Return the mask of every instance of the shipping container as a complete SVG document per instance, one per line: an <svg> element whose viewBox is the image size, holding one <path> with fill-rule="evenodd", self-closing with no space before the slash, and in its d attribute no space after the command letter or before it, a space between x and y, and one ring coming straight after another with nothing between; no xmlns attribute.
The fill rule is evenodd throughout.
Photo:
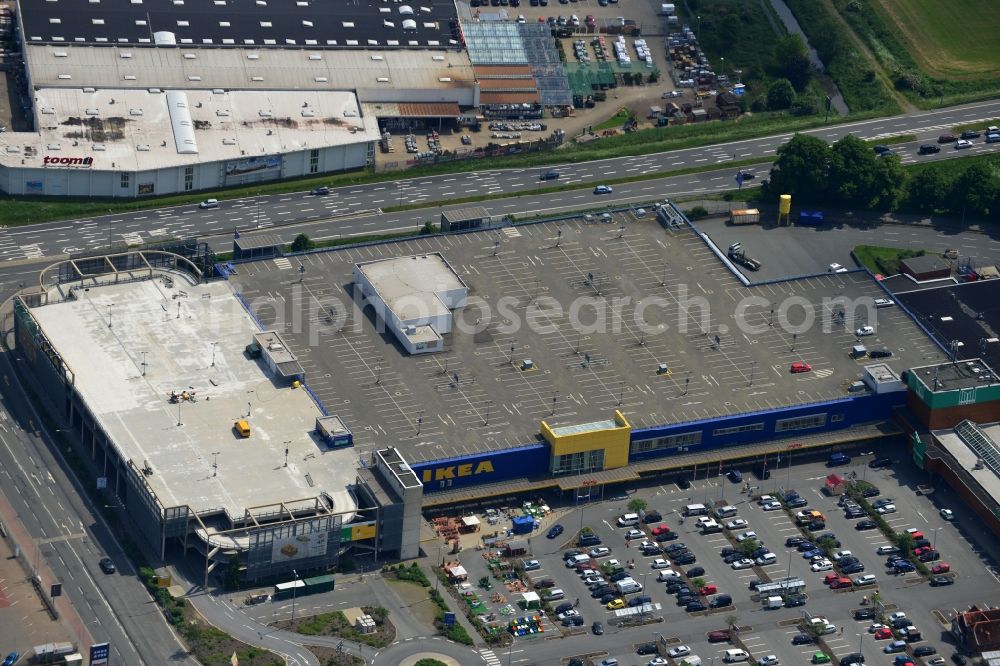
<svg viewBox="0 0 1000 666"><path fill-rule="evenodd" d="M730 211L730 222L737 225L744 224L760 224L760 213L758 209L734 209Z"/></svg>

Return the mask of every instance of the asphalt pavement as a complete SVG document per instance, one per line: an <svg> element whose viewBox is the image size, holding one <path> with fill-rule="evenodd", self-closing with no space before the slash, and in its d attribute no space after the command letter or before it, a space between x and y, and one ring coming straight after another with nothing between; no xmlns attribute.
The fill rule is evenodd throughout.
<svg viewBox="0 0 1000 666"><path fill-rule="evenodd" d="M736 168L725 166L735 160L771 157L791 133L667 152L537 168L476 171L335 188L326 197L300 192L222 201L220 208L203 210L192 204L0 230L0 260L54 260L60 256L125 244L136 245L156 238L197 236L209 239L217 249L230 250L233 229L279 231L286 242L301 230L316 238L346 237L410 230L429 220L437 222L441 213L449 199L476 196L504 197L483 203L493 216L545 214L593 206L616 205L734 189ZM804 132L832 141L851 133L864 139L877 139L903 134L916 134L920 141L893 147L905 164L1000 151L1000 144L985 144L981 138L970 149L959 151L946 144L938 154L917 157L918 144L931 142L955 125L1000 117L1000 100L839 125ZM595 196L589 186L607 181L715 165L719 170L683 176L667 177L615 185L613 195ZM539 195L540 188L550 185L578 185L582 189ZM424 205L424 209L389 213L382 211L404 205ZM541 174L553 168L561 174L557 181L540 181ZM749 168L760 178L771 168L767 162Z"/></svg>
<svg viewBox="0 0 1000 666"><path fill-rule="evenodd" d="M41 421L26 397L10 364L14 362L9 353L0 353L0 374L3 378L0 402L0 474L5 495L57 578L89 634L97 642L110 641L114 663L156 666L165 662L195 665L166 622L102 519L79 490L76 479L68 477L37 429ZM119 566L116 574L106 575L99 570L98 561L107 554ZM51 433L44 433L48 441Z"/></svg>

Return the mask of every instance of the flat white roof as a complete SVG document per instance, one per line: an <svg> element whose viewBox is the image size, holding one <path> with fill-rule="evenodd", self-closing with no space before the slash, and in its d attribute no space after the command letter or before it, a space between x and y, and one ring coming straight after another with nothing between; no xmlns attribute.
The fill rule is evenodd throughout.
<svg viewBox="0 0 1000 666"><path fill-rule="evenodd" d="M953 429L937 431L933 433L940 443L956 460L963 469L978 482L996 503L1000 505L1000 477L989 465L985 465L980 469L973 469L979 460L979 456ZM995 443L1000 443L1000 422L987 425L978 424L983 433Z"/></svg>
<svg viewBox="0 0 1000 666"><path fill-rule="evenodd" d="M431 253L360 263L356 266L366 277L387 307L403 322L446 314L450 312L446 304L438 297L437 293L466 288L465 284L440 253Z"/></svg>
<svg viewBox="0 0 1000 666"><path fill-rule="evenodd" d="M346 488L355 481L355 454L352 448L329 449L312 432L320 412L304 390L275 386L261 361L247 359L243 350L258 330L224 281L195 285L176 278L171 288L159 279L76 291L76 299L32 309L34 318L75 375L76 388L123 455L141 469L148 463L153 473L145 477L164 506L189 505L196 513L222 508L239 519L245 508L330 494L338 512L357 508ZM252 431L250 438L241 438L232 430L235 420L248 419ZM187 391L194 400L171 404L170 393Z"/></svg>
<svg viewBox="0 0 1000 666"><path fill-rule="evenodd" d="M327 91L266 92L261 91L213 92L209 90L175 91L171 95L184 98L190 121L196 152L181 152L168 107L167 94L131 89L99 89L88 93L81 89L46 88L35 91L38 132L4 133L0 151L0 165L23 167L80 168L80 164L50 166L44 159L92 157L91 169L119 171L144 171L167 167L232 160L236 161L340 145L361 144L379 139L377 120L372 117L362 117L356 96L351 92Z"/></svg>
<svg viewBox="0 0 1000 666"><path fill-rule="evenodd" d="M475 85L475 75L467 52L457 49L380 51L361 49L330 51L317 49L229 48L110 46L36 45L28 44L24 50L35 87L177 88L223 89L389 91L387 99L393 99L393 90L420 89L440 90L444 93L439 101L457 101L458 96L445 94L449 89L467 89ZM404 96L397 96L397 101L410 101ZM200 77L193 83L191 77Z"/></svg>

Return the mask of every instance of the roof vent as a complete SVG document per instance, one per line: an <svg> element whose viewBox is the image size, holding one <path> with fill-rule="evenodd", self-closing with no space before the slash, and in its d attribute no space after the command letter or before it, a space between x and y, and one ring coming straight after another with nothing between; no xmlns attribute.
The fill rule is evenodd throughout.
<svg viewBox="0 0 1000 666"><path fill-rule="evenodd" d="M150 151L150 146L147 144L139 144L136 146L136 150L140 152L146 152Z"/></svg>

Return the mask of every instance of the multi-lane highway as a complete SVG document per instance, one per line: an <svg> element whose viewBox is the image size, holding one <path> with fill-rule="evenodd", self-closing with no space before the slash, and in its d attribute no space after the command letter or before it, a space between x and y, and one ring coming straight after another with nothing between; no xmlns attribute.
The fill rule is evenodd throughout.
<svg viewBox="0 0 1000 666"><path fill-rule="evenodd" d="M436 218L449 201L472 196L497 197L484 203L493 215L542 213L614 202L641 201L734 189L735 168L726 164L754 158L768 159L792 135L784 134L711 146L557 166L561 177L556 181L541 181L539 176L549 168L515 169L449 174L337 188L328 196L311 196L304 192L225 201L220 208L203 210L191 205L0 230L0 260L42 259L108 247L110 243L137 245L155 238L193 236L212 238L218 247L225 248L233 230L262 229L310 223L303 231L317 238L373 234L409 229ZM937 136L958 124L986 121L1000 116L1000 100L946 109L845 124L807 132L831 141L852 133L864 139L876 139L902 134L916 134L919 141L893 147L905 163L1000 151L1000 144L986 144L980 139L968 150L958 151L946 144L937 155L917 156L919 143L933 142ZM715 165L719 170L615 185L612 196L593 196L590 184ZM539 195L542 187L576 185L582 189ZM388 213L384 210L413 205L427 206L420 210ZM749 169L760 176L767 172L771 164L764 162Z"/></svg>
<svg viewBox="0 0 1000 666"><path fill-rule="evenodd" d="M38 547L85 626L86 632L97 642L110 641L113 663L154 666L165 663L196 664L176 638L119 547L114 537L80 494L42 440L33 429L41 422L28 403L11 365L11 354L0 354L0 376L3 380L0 407L0 481L5 496L35 542L29 547ZM98 562L105 555L111 556L119 568L116 574L106 575L98 568Z"/></svg>

